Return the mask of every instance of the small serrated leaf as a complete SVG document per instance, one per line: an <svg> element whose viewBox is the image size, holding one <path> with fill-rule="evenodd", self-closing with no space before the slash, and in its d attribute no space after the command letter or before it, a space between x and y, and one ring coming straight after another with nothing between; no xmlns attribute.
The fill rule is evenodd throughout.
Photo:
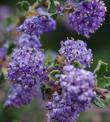
<svg viewBox="0 0 110 122"><path fill-rule="evenodd" d="M49 0L49 4L48 11L50 13L56 13L56 7L54 1L55 0Z"/></svg>
<svg viewBox="0 0 110 122"><path fill-rule="evenodd" d="M57 17L57 13L53 14L50 16L54 19L58 18Z"/></svg>
<svg viewBox="0 0 110 122"><path fill-rule="evenodd" d="M98 75L96 76L101 76L105 74L108 70L108 64L100 60L99 61L94 71L94 74Z"/></svg>
<svg viewBox="0 0 110 122"><path fill-rule="evenodd" d="M105 106L102 100L98 97L98 96L94 98L93 103L95 105L100 108L104 108Z"/></svg>
<svg viewBox="0 0 110 122"><path fill-rule="evenodd" d="M29 9L30 3L28 1L25 0L18 2L18 5L17 3L19 10L23 11L27 11Z"/></svg>
<svg viewBox="0 0 110 122"><path fill-rule="evenodd" d="M60 71L58 70L54 70L50 72L49 75L48 75L51 80L53 80L57 81L58 79L58 75L59 77Z"/></svg>
<svg viewBox="0 0 110 122"><path fill-rule="evenodd" d="M6 79L5 81L5 77L3 73L1 71L0 76L0 85L3 85L1 84L5 83Z"/></svg>
<svg viewBox="0 0 110 122"><path fill-rule="evenodd" d="M110 77L104 76L105 77L101 77L97 79L97 86L102 88L106 88L110 87Z"/></svg>
<svg viewBox="0 0 110 122"><path fill-rule="evenodd" d="M7 55L10 55L12 52L13 48L15 48L15 44L11 43L10 43L8 48L7 49Z"/></svg>

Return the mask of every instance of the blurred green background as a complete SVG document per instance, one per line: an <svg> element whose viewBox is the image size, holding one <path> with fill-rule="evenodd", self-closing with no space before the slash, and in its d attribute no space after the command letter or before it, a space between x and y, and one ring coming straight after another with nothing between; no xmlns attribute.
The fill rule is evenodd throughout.
<svg viewBox="0 0 110 122"><path fill-rule="evenodd" d="M83 37L78 35L75 33L71 31L66 27L65 26L64 22L59 18L57 21L58 22L56 30L50 33L43 35L43 38L42 36L41 40L46 51L47 50L51 50L56 51L60 46L60 42L61 40L65 40L68 37L74 37L75 39L79 39L84 40L88 43L88 47L92 49L93 50L94 58L94 63L93 67L95 67L95 66L100 59L104 61L109 63L110 61L110 2L109 0L105 0L105 1L108 11L106 14L106 20L103 25L96 33L92 35L90 39L87 39ZM15 109L11 108L3 108L3 101L2 97L0 99L1 102L0 107L0 122L46 122L45 112L43 103L39 100L37 100L37 104L36 105L36 101L33 101L32 105L31 105L24 107ZM82 114L81 115L77 121L78 122L110 122L110 109L108 106L107 108L103 110L95 108ZM0 6L8 6L10 9L12 13L16 13L16 7L17 1L21 1L19 0L0 0ZM2 87L0 90L0 96L3 96L4 96L4 93L2 91ZM30 2L33 2L35 0L30 0ZM109 73L110 75L110 72Z"/></svg>

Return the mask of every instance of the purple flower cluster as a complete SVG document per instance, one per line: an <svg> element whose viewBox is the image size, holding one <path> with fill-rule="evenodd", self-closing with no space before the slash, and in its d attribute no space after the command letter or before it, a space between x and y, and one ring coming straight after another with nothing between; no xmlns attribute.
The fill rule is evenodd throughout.
<svg viewBox="0 0 110 122"><path fill-rule="evenodd" d="M66 60L66 64L73 64L75 62L80 62L83 68L85 68L89 66L90 66L92 59L92 53L91 49L87 49L87 47L86 43L82 42L84 41L78 40L76 41L73 39L69 40L67 40L63 42L63 40L61 43L61 47L59 51L59 54L63 56L64 56L64 57Z"/></svg>
<svg viewBox="0 0 110 122"><path fill-rule="evenodd" d="M5 103L5 106L10 106L19 107L20 106L29 104L32 100L33 96L36 96L37 88L35 84L35 86L31 88L27 86L23 87L22 85L18 84L13 84L15 85L11 86L8 97Z"/></svg>
<svg viewBox="0 0 110 122"><path fill-rule="evenodd" d="M4 47L0 47L0 61L1 61L5 60L6 56L6 47L2 46Z"/></svg>
<svg viewBox="0 0 110 122"><path fill-rule="evenodd" d="M82 35L88 38L89 38L91 34L98 30L104 21L105 20L105 16L106 8L104 2L101 0L92 0L90 1L86 1L79 3L80 5L75 7L75 8L74 12L69 14L68 17L69 15L68 19L70 24L77 33Z"/></svg>
<svg viewBox="0 0 110 122"><path fill-rule="evenodd" d="M59 122L71 122L71 120L75 120L81 112L85 111L87 108L91 106L91 102L92 100L95 96L95 91L94 93L93 88L95 85L95 79L93 73L90 72L83 69L79 69L75 68L71 65L70 65L63 67L63 74L61 74L60 79L59 81L62 89L62 93L60 94L59 94L55 92L53 95L52 101L48 102L47 105L48 113L48 117L50 120L53 119L57 120Z"/></svg>
<svg viewBox="0 0 110 122"><path fill-rule="evenodd" d="M35 49L40 48L42 47L42 46L39 40L35 35L31 36L27 34L22 34L19 39L18 41L17 39L17 46L20 47L24 47L24 46L32 48L37 48Z"/></svg>
<svg viewBox="0 0 110 122"><path fill-rule="evenodd" d="M44 54L39 50L37 50L33 48L25 47L21 47L23 48L18 48L14 49L13 54L12 52L11 60L8 67L8 80L14 82L14 81L21 84L25 85L29 84L27 85L32 85L36 84L38 75L41 71L43 68Z"/></svg>
<svg viewBox="0 0 110 122"><path fill-rule="evenodd" d="M27 104L31 99L34 93L35 95L36 93L37 87L39 86L41 77L43 72L44 67L43 64L44 60L44 56L43 52L39 49L32 48L24 46L24 47L17 48L13 51L10 62L8 68L8 79L11 83L12 84L11 91L13 92L10 92L5 104L5 105L9 105L16 106Z"/></svg>
<svg viewBox="0 0 110 122"><path fill-rule="evenodd" d="M62 14L64 10L64 6L60 4L56 5L56 13L58 14Z"/></svg>
<svg viewBox="0 0 110 122"><path fill-rule="evenodd" d="M42 45L41 44L39 40L39 36L44 33L51 31L56 28L56 22L48 15L40 15L38 16L28 17L21 26L18 27L18 30L24 33L20 37L17 41L17 48L13 50L13 52L11 56L11 59L9 63L8 70L8 79L11 83L12 85L10 89L9 95L5 103L5 105L14 106L18 106L30 103L31 100L34 95L32 95L37 93L37 90L41 82L45 77L46 73L43 72L45 72L44 59L44 54L41 50Z"/></svg>
<svg viewBox="0 0 110 122"><path fill-rule="evenodd" d="M17 107L29 104L32 100L32 98L36 96L40 87L44 98L48 101L46 103L46 107L48 111L47 115L48 117L48 122L51 122L51 120L55 120L59 122L70 122L76 120L79 114L84 111L91 106L91 101L95 98L96 94L94 88L96 84L96 80L94 74L91 72L84 69L91 66L93 57L92 50L87 48L87 44L81 40L68 39L61 42L61 47L59 50L54 63L50 62L45 66L44 62L45 56L42 50L41 51L42 46L40 42L40 36L45 33L54 30L56 27L56 21L53 20L50 15L45 9L44 7L39 7L35 9L37 14L33 16L29 16L29 17L25 19L24 23L17 28L18 31L22 33L16 43L16 47L13 51L11 57L8 67L7 79L10 81L11 85L8 96L5 102L5 106L12 106ZM57 2L55 2L57 10L56 9L57 14L68 13L68 17L69 23L77 33L82 35L88 37L97 30L101 25L105 18L106 8L102 0L92 0L88 1L84 0L65 0L64 4ZM81 64L81 67L75 67L75 63ZM4 56L0 54L0 58Z"/></svg>
<svg viewBox="0 0 110 122"><path fill-rule="evenodd" d="M70 115L71 117L71 106L67 103L66 99L63 99L61 95L60 95L56 92L55 92L52 97L52 101L47 102L46 105L46 106L48 110L47 116L48 118L48 122L51 122L52 118L53 120L57 120L59 122L70 122L71 118Z"/></svg>
<svg viewBox="0 0 110 122"><path fill-rule="evenodd" d="M44 15L40 15L42 16L35 16L27 18L22 25L17 28L19 32L20 31L26 33L30 35L34 35L38 36L38 37L44 33L49 32L55 29L56 27L56 23L50 16Z"/></svg>

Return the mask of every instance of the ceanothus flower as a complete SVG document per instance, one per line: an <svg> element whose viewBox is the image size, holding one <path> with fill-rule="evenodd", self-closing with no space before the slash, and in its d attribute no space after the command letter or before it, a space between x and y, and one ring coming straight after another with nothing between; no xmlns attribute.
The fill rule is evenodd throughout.
<svg viewBox="0 0 110 122"><path fill-rule="evenodd" d="M56 23L50 16L44 15L40 15L42 16L35 16L27 18L22 25L17 28L19 32L20 31L26 33L26 34L39 36L43 34L44 33L49 32L55 29L56 27Z"/></svg>
<svg viewBox="0 0 110 122"><path fill-rule="evenodd" d="M12 85L9 91L9 93L7 98L5 102L5 106L9 106L18 107L20 106L29 104L32 100L32 98L36 96L37 94L36 95L37 91L37 86L36 85L32 87L27 86L23 86L19 84L15 84L13 85Z"/></svg>
<svg viewBox="0 0 110 122"><path fill-rule="evenodd" d="M52 97L52 101L47 102L46 105L46 106L48 110L47 116L48 118L48 122L51 122L51 120L57 120L59 122L70 122L71 118L70 120L71 116L70 118L71 112L71 105L69 105L67 101L65 100L67 99L63 99L61 95L60 95L56 92L54 93L53 93Z"/></svg>
<svg viewBox="0 0 110 122"><path fill-rule="evenodd" d="M51 120L53 119L58 121L59 122L71 122L71 120L76 120L80 113L84 111L88 108L91 107L91 103L94 97L95 97L95 93L93 89L95 86L95 78L92 72L87 71L83 69L74 68L73 65L67 65L69 66L64 66L63 71L63 73L61 75L59 80L61 88L62 89L60 94L57 92L54 93L51 101L47 102L46 106L48 110L48 114L47 115L50 121Z"/></svg>
<svg viewBox="0 0 110 122"><path fill-rule="evenodd" d="M39 40L35 35L31 36L27 34L22 34L18 40L17 41L17 46L20 47L24 47L24 46L32 48L41 48L42 46Z"/></svg>
<svg viewBox="0 0 110 122"><path fill-rule="evenodd" d="M43 75L41 75L43 71L44 54L43 53L40 49L38 49L27 47L24 46L24 47L14 49L12 54L11 59L9 63L8 70L8 80L12 82L13 83L18 83L24 85L32 86L36 84L41 78L39 78Z"/></svg>
<svg viewBox="0 0 110 122"><path fill-rule="evenodd" d="M6 56L6 47L2 46L1 48L0 46L0 61L1 61L5 60Z"/></svg>
<svg viewBox="0 0 110 122"><path fill-rule="evenodd" d="M70 39L72 40L67 40L63 42L62 40L61 45L61 47L59 51L59 54L65 58L66 60L66 64L71 64L75 62L80 62L80 64L81 64L83 68L85 68L89 66L90 66L92 59L92 53L91 49L87 49L87 47L86 43L82 42L84 41L79 40L75 41L74 39Z"/></svg>
<svg viewBox="0 0 110 122"><path fill-rule="evenodd" d="M105 20L105 16L106 8L104 2L101 0L92 0L90 1L86 1L79 3L79 6L76 6L74 12L70 13L68 16L68 20L70 24L77 33L86 37L89 38L91 34L98 30L104 21Z"/></svg>

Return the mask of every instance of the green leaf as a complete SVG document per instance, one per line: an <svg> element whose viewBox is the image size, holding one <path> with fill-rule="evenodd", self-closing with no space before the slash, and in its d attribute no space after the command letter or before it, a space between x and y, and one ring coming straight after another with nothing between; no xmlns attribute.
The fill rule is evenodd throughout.
<svg viewBox="0 0 110 122"><path fill-rule="evenodd" d="M13 21L13 17L12 16L8 16L5 20L5 22L7 26L11 24Z"/></svg>
<svg viewBox="0 0 110 122"><path fill-rule="evenodd" d="M108 64L100 60L99 61L94 71L94 74L98 75L96 76L101 76L105 74L108 70Z"/></svg>
<svg viewBox="0 0 110 122"><path fill-rule="evenodd" d="M54 70L50 72L49 75L48 75L51 80L53 80L57 81L59 77L58 77L60 73L60 71L58 70Z"/></svg>
<svg viewBox="0 0 110 122"><path fill-rule="evenodd" d="M106 101L107 105L110 105L110 93L109 91L106 95Z"/></svg>
<svg viewBox="0 0 110 122"><path fill-rule="evenodd" d="M102 88L106 88L110 87L110 77L104 76L105 77L101 77L97 79L97 86Z"/></svg>
<svg viewBox="0 0 110 122"><path fill-rule="evenodd" d="M95 97L94 101L93 99L93 104L100 108L104 108L105 106L102 100L97 96L98 97Z"/></svg>
<svg viewBox="0 0 110 122"><path fill-rule="evenodd" d="M74 62L73 65L75 68L81 68L82 67L80 62Z"/></svg>
<svg viewBox="0 0 110 122"><path fill-rule="evenodd" d="M15 48L15 44L11 43L10 43L8 48L7 51L7 55L10 55L12 52L13 48Z"/></svg>
<svg viewBox="0 0 110 122"><path fill-rule="evenodd" d="M56 53L54 51L48 50L45 52L45 65L50 67L54 65L54 61L56 56Z"/></svg>
<svg viewBox="0 0 110 122"><path fill-rule="evenodd" d="M18 109L17 109L13 107L5 107L2 103L0 106L0 121L3 122L8 122L6 121L11 122L15 122L13 121L18 120L19 117L18 112L19 112Z"/></svg>
<svg viewBox="0 0 110 122"><path fill-rule="evenodd" d="M65 0L56 0L62 4L65 3Z"/></svg>
<svg viewBox="0 0 110 122"><path fill-rule="evenodd" d="M54 19L58 18L57 17L57 13L55 13L50 16Z"/></svg>
<svg viewBox="0 0 110 122"><path fill-rule="evenodd" d="M51 90L50 86L49 86L46 84L42 84L41 87L42 96L43 100L46 100L49 96L52 90Z"/></svg>
<svg viewBox="0 0 110 122"><path fill-rule="evenodd" d="M24 0L19 2L17 3L19 4L17 4L20 11L27 11L29 9L30 3L28 1Z"/></svg>
<svg viewBox="0 0 110 122"><path fill-rule="evenodd" d="M49 4L48 11L50 13L56 13L56 8L54 0L49 0Z"/></svg>
<svg viewBox="0 0 110 122"><path fill-rule="evenodd" d="M1 84L5 83L6 79L5 81L5 77L3 73L1 71L0 76L0 85L3 85Z"/></svg>

